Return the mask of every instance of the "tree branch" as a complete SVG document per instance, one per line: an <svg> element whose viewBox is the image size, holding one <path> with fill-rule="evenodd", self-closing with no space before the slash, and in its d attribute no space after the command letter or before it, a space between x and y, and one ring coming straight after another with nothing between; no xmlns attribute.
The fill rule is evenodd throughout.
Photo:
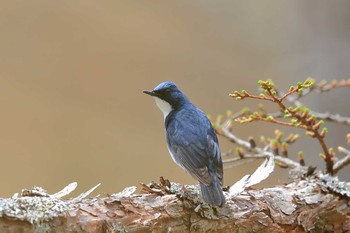
<svg viewBox="0 0 350 233"><path fill-rule="evenodd" d="M307 135L317 139L323 151L321 155L326 164L326 172L333 175L334 155L332 150L327 147L325 140L325 136L328 131L327 128L323 128L320 132L319 130L324 121L321 120L317 122L316 115L310 115L310 110L298 106L295 108L286 106L282 101L285 99L296 93L301 94L306 90L315 87L315 82L308 78L304 83L298 82L296 87L292 86L289 89L287 93L280 96L277 89L275 88L275 84L270 81L263 81L261 80L258 82L264 93L262 93L258 96L249 94L246 90L242 90L241 93L235 91L229 96L234 97L238 100L242 100L246 98L265 100L276 103L283 114L283 118L291 118L290 123L275 120L272 116L268 116L262 115L256 112L247 117L235 119L240 123L244 123L256 121L264 121L287 126L302 128L306 130Z"/></svg>
<svg viewBox="0 0 350 233"><path fill-rule="evenodd" d="M317 178L313 179L301 180L286 185L258 190L249 190L232 199L227 199L226 204L223 208L213 208L201 202L198 187L191 185L182 186L172 182L169 190L174 194L168 194L161 192L157 194L153 193L134 194L135 187L127 188L120 193L105 197L85 198L78 201L62 200L50 195L13 197L6 199L0 199L0 232L7 232L144 232L260 232L283 232L287 231L302 232L342 232L350 230L350 217L349 196L341 197L337 194L328 190L326 184L331 183L334 187L334 180L329 180L325 183ZM162 190L163 185L157 184L157 189ZM147 185L151 190L153 185ZM345 194L350 192L346 189ZM326 179L333 179L331 176Z"/></svg>

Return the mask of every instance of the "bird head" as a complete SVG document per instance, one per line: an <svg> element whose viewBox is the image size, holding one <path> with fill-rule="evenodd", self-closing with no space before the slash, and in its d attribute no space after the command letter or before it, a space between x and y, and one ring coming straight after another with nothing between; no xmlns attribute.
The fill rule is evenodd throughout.
<svg viewBox="0 0 350 233"><path fill-rule="evenodd" d="M178 88L175 83L171 82L163 82L157 86L151 91L145 90L144 93L154 97L157 105L163 113L165 118L173 109L177 109L181 107L185 104L189 102L187 98Z"/></svg>

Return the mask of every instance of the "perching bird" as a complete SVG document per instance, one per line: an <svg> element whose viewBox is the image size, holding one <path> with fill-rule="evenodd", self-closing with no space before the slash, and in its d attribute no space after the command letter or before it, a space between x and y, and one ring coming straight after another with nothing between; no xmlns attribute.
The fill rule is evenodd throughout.
<svg viewBox="0 0 350 233"><path fill-rule="evenodd" d="M151 91L144 91L144 93L154 97L157 105L163 113L164 117L166 133L166 140L169 152L173 160L181 167L199 181L202 197L205 202L211 205L222 207L226 201L221 187L223 182L223 168L220 150L217 137L212 127L210 122L204 113L190 102L186 96L180 91L174 83L170 82L163 82L156 87Z"/></svg>

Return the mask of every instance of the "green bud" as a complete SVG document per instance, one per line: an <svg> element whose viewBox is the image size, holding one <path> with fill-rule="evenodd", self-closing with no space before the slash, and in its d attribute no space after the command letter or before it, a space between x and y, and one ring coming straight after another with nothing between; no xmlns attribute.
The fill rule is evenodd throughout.
<svg viewBox="0 0 350 233"><path fill-rule="evenodd" d="M266 119L268 121L272 121L274 118L271 116L267 116Z"/></svg>
<svg viewBox="0 0 350 233"><path fill-rule="evenodd" d="M293 109L298 112L298 111L302 110L302 107L300 106L298 106Z"/></svg>
<svg viewBox="0 0 350 233"><path fill-rule="evenodd" d="M244 107L241 111L243 114L246 114L251 111L250 110L248 107Z"/></svg>

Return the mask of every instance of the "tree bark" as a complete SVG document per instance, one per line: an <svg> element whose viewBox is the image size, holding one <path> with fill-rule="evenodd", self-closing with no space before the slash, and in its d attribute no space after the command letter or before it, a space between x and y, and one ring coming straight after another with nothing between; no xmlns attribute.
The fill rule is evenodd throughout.
<svg viewBox="0 0 350 233"><path fill-rule="evenodd" d="M134 187L127 188L123 192L106 197L101 197L63 200L47 195L32 194L27 196L0 199L0 232L346 232L350 231L350 214L348 190L347 184L343 187L346 192L341 194L324 181L317 178L300 180L284 185L258 190L246 190L240 195L233 198L226 192L226 205L222 208L211 207L203 203L199 197L197 186L183 186L173 183L167 186L160 184L144 186L141 194L133 194Z"/></svg>

